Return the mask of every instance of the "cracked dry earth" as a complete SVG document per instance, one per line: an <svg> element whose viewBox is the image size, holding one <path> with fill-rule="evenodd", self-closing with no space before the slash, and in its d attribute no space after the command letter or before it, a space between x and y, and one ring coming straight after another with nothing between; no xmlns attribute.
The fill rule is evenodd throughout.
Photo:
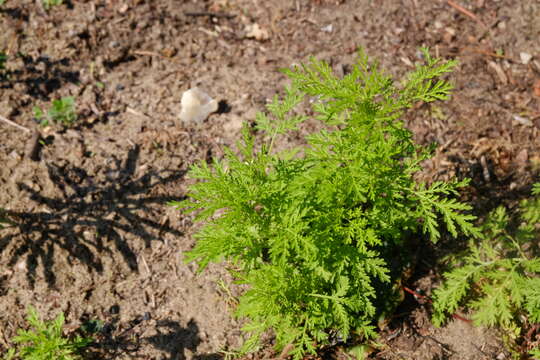
<svg viewBox="0 0 540 360"><path fill-rule="evenodd" d="M222 148L238 140L242 121L249 121L287 81L278 69L306 61L310 55L328 61L338 74L347 73L360 46L396 77L410 70L419 59L419 46L429 46L438 57L459 59L460 65L450 77L455 86L454 96L446 103L419 104L404 119L420 144L438 144L434 158L425 165L424 177L429 180L469 176L473 182L464 197L483 213L499 204L513 205L527 193L540 168L540 22L540 4L535 0L462 0L459 4L474 17L441 0L273 0L72 0L46 10L38 0L7 0L0 8L0 50L8 55L7 76L0 78L0 114L32 132L0 123L0 204L14 224L0 231L0 352L8 348L17 328L25 327L25 308L32 303L47 320L64 311L70 333L88 321L99 320L104 326L88 358L101 359L218 359L241 342L240 322L231 317L237 289L222 265L214 265L198 277L194 265L182 263L182 253L193 246L193 220L165 204L183 197L190 182L184 176L192 162L222 156ZM381 348L369 356L378 359L509 359L497 332L473 327L456 319L440 330L430 325L430 306L407 295L396 316L381 333ZM196 127L179 122L181 92L198 85L222 103L218 112ZM52 100L65 96L76 97L78 120L74 128L40 127L34 119L33 106L47 108ZM431 260L445 251L427 248L408 285L429 294L441 277ZM346 358L344 350L337 346L320 353L318 358ZM250 358L276 358L269 346ZM36 154L36 143L33 130L41 132Z"/></svg>

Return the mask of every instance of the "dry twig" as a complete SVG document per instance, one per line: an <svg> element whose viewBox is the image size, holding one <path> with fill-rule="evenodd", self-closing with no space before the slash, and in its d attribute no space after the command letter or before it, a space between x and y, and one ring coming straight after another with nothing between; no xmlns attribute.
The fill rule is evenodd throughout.
<svg viewBox="0 0 540 360"><path fill-rule="evenodd" d="M26 132L29 133L31 132L31 130L10 120L6 118L1 115L0 116L0 121L2 121L8 124Z"/></svg>
<svg viewBox="0 0 540 360"><path fill-rule="evenodd" d="M447 0L447 3L454 8L465 15L471 18L477 22L483 27L487 29L487 27L475 14L458 4L451 0Z"/></svg>
<svg viewBox="0 0 540 360"><path fill-rule="evenodd" d="M517 62L514 58L507 56L498 54L482 49L474 47L466 47L462 49L465 51L469 51L487 56L495 58L503 59L511 61L517 63Z"/></svg>

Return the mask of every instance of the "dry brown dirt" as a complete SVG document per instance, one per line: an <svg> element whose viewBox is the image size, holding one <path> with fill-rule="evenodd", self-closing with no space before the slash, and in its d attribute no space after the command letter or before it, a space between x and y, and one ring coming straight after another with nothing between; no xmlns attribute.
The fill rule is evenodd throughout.
<svg viewBox="0 0 540 360"><path fill-rule="evenodd" d="M9 347L17 328L25 327L25 308L33 304L47 320L64 311L70 333L92 319L104 324L90 358L108 359L219 359L241 342L240 323L230 316L233 300L227 290L231 280L222 266L215 265L198 277L194 266L182 263L182 252L192 248L193 219L165 205L168 201L182 198L186 192L185 172L195 161L222 156L222 147L238 140L242 121L253 121L256 112L287 82L278 69L305 61L311 56L328 61L338 73L348 71L360 46L396 77L410 70L419 59L421 46L429 46L434 54L446 59L457 58L461 64L450 77L456 88L450 101L429 106L421 103L405 117L420 144L437 143L436 157L426 164L425 177L430 180L469 176L473 181L464 196L482 213L501 203L511 205L526 195L540 168L540 3L535 0L422 0L270 0L65 0L63 5L45 10L39 0L7 0L0 8L0 51L8 53L7 76L0 79L0 115L41 134L40 143L25 131L0 121L0 204L14 224L0 231L0 353ZM395 318L381 334L381 348L369 356L379 359L509 359L495 332L472 327L459 319L438 330L429 323L430 306L408 295ZM182 125L179 119L181 93L197 84L221 102L220 111L199 126ZM33 106L47 108L52 100L65 96L75 96L79 119L72 129L42 128L34 121ZM431 258L438 250L427 249L408 285L429 294L441 277ZM346 358L338 346L318 355L322 358ZM268 348L250 358L270 358L276 356ZM251 32L255 24L262 29L257 35ZM38 143L38 154L29 155Z"/></svg>

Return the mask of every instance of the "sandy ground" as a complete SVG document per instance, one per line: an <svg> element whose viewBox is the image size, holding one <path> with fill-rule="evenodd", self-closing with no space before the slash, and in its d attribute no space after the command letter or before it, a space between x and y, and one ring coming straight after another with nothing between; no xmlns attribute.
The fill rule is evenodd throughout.
<svg viewBox="0 0 540 360"><path fill-rule="evenodd" d="M89 357L104 359L218 359L241 342L240 323L231 317L233 301L227 291L232 280L222 266L214 265L197 277L194 265L182 263L182 252L192 248L193 219L165 205L168 201L184 197L188 183L184 174L193 162L221 156L223 147L238 140L242 121L254 122L255 115L287 81L278 69L307 61L310 55L328 61L338 74L348 71L360 46L396 77L412 69L419 58L419 47L428 45L436 56L459 59L460 65L450 77L456 88L450 101L431 105L419 104L405 117L419 144L438 144L434 158L427 164L423 176L429 180L469 177L473 180L464 197L482 213L500 204L511 205L527 194L540 168L540 22L540 3L534 0L466 1L458 2L405 0L277 0L270 2L247 0L182 1L176 0L73 0L46 10L39 1L8 0L0 8L0 50L8 55L4 77L0 78L0 114L31 131L0 123L0 204L15 224L0 231L0 351L4 350L18 327L24 327L25 308L32 303L46 319L65 312L68 332L91 320L105 324ZM508 359L497 334L456 320L439 330L429 323L429 306L407 296L400 313L381 334L382 347L370 357L385 359ZM221 102L219 111L200 125L182 124L179 119L181 92L197 85ZM67 96L76 98L78 121L67 131L59 126L41 127L34 118L33 106L48 108L52 100ZM408 286L430 293L441 277L431 261L420 263ZM335 348L319 357L343 358L343 349ZM259 359L276 356L268 349L252 356ZM426 254L441 254L441 249L426 249ZM31 132L39 130L39 142Z"/></svg>

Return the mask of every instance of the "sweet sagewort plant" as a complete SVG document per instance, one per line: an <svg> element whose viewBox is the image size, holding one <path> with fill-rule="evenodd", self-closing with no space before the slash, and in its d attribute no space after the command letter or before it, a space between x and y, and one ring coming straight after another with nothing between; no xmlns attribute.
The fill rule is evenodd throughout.
<svg viewBox="0 0 540 360"><path fill-rule="evenodd" d="M523 341L524 329L540 323L540 182L533 186L532 195L536 197L522 202L519 211L521 218L516 226L504 207L500 207L491 213L482 227L482 237L471 240L467 249L454 263L454 267L444 275L446 281L434 293L434 311L433 318L435 325L443 325L448 315L456 312L461 305L473 310L472 318L475 324L486 326L499 326L508 331L510 347L514 347L516 340ZM534 348L530 350L535 359L540 359L540 343L530 344Z"/></svg>
<svg viewBox="0 0 540 360"><path fill-rule="evenodd" d="M476 234L471 215L464 214L470 207L452 198L467 181L424 183L414 181L414 175L421 170L420 163L430 157L430 151L415 144L400 118L404 111L419 101L428 102L446 99L452 86L439 78L456 66L454 61L442 62L434 58L424 49L425 65L419 65L398 85L361 53L351 73L341 79L336 77L326 63L312 59L309 64L284 71L293 80L281 101L276 97L268 107L269 115L257 114L257 127L267 138L259 147L246 126L243 132L243 141L237 144L240 154L226 148L224 160L214 159L210 165L204 162L191 167L190 177L201 181L190 187L188 200L172 204L188 212L197 211L196 219L203 224L195 235L196 247L186 254L186 261L196 261L202 271L210 262L229 261L232 272L239 282L250 286L240 298L236 315L249 320L243 329L249 336L241 351L256 350L263 332L271 329L275 335L276 349L292 348L288 354L297 359L336 338L346 339L353 335L366 339L376 336L374 323L383 310L381 305L400 277L400 267L389 257L406 256L412 238L426 234L434 243L440 237L439 224L441 219L451 234ZM295 109L307 95L312 100L311 107L323 129L306 136L307 146L284 150L275 149L276 139L295 131L309 117L296 114Z"/></svg>
<svg viewBox="0 0 540 360"><path fill-rule="evenodd" d="M64 316L62 312L53 320L48 322L41 320L35 308L29 306L27 321L33 328L29 330L18 330L18 335L11 340L18 345L17 349L12 348L3 356L2 360L13 360L17 359L26 360L76 360L81 359L80 352L93 342L92 338L88 338L77 336L74 338L68 338L63 335Z"/></svg>

